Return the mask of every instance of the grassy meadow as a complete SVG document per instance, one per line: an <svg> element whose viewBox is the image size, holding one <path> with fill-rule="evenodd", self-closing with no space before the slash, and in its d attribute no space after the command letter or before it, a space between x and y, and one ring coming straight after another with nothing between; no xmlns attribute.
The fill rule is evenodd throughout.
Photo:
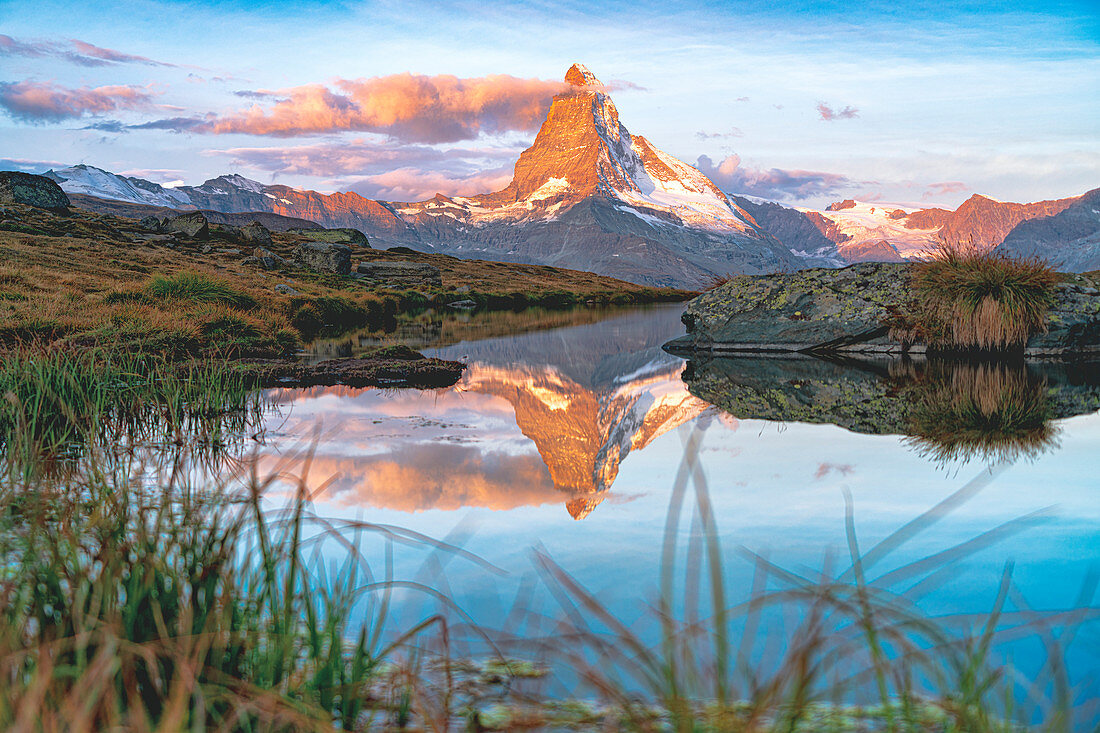
<svg viewBox="0 0 1100 733"><path fill-rule="evenodd" d="M353 279L286 266L271 271L239 263L253 248L236 240L229 229L215 227L209 240L167 242L153 238L131 219L73 209L66 216L13 204L7 213L20 223L0 231L0 346L37 341L84 347L91 345L183 357L215 355L230 358L285 357L321 334L391 325L395 315L437 308L458 300L472 300L479 308L492 310L561 309L590 304L628 304L686 299L690 293L667 288L649 288L584 272L541 266L473 261L444 256L354 248L352 262L386 260L425 262L441 270L443 287L415 291L366 288ZM287 258L295 245L308 239L306 235L274 232L270 251ZM274 285L286 284L299 294L279 294Z"/></svg>

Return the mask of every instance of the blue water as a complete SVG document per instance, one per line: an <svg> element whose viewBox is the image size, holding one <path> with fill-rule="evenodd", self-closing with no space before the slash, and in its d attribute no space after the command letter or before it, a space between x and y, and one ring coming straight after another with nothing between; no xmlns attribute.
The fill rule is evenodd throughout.
<svg viewBox="0 0 1100 733"><path fill-rule="evenodd" d="M958 504L866 569L869 580L1010 525L994 538L883 587L905 595L926 616L949 617L958 629L978 624L966 615L991 611L1008 563L1014 588L1005 607L1014 626L1022 609L1053 611L1079 606L1082 587L1100 566L1100 415L1089 414L1058 421L1058 444L1034 460L937 464L914 450L902 436L857 434L836 426L770 422L729 416L691 395L680 378L684 362L659 350L662 343L680 333L679 306L635 310L594 324L427 349L427 354L465 361L470 367L457 386L433 391L326 388L275 391L280 410L269 418L264 463L269 469L316 441L307 484L315 490L318 513L401 527L452 541L501 570L499 574L467 559L401 546L395 551L394 577L424 579L450 594L462 609L491 629L504 625L518 589L538 576L531 552L538 547L646 639L656 639L651 608L656 601L668 513L687 444L696 442L700 481L682 481L684 507L677 532L679 582L692 545L694 508L704 486L713 511L724 560L723 573L731 604L747 599L752 583L754 554L802 575L841 574L849 564L845 495L850 495L859 547L865 552L963 488ZM1095 622L1076 635L1069 657L1082 704L1100 698L1100 639ZM1045 657L1034 639L1001 643L997 654L1035 675ZM765 622L759 649L779 648L794 622L779 616ZM536 581L531 603L549 617L561 612ZM410 591L403 612L418 613L427 607ZM680 612L686 611L680 582L675 593ZM447 558L441 572L431 569L439 557ZM291 459L281 469L302 468Z"/></svg>

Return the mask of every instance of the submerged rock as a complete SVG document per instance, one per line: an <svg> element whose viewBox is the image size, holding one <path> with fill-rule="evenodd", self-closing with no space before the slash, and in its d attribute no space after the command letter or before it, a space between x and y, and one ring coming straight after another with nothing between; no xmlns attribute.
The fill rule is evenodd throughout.
<svg viewBox="0 0 1100 733"><path fill-rule="evenodd" d="M70 200L58 184L49 178L17 171L0 171L0 203L19 204L56 211L65 211L70 205Z"/></svg>
<svg viewBox="0 0 1100 733"><path fill-rule="evenodd" d="M374 261L372 262L360 262L357 268L359 279L370 286L394 289L442 288L441 271L434 266L424 263L397 261Z"/></svg>
<svg viewBox="0 0 1100 733"><path fill-rule="evenodd" d="M881 354L925 351L924 345L907 345L891 337L888 323L905 309L910 297L907 281L908 264L862 263L839 269L809 269L793 273L759 276L739 276L691 301L682 317L689 333L666 346L672 352L783 352ZM1045 331L1030 338L1024 352L1029 355L1054 355L1100 351L1100 299L1086 277L1069 276L1056 290L1054 302L1048 313Z"/></svg>
<svg viewBox="0 0 1100 733"><path fill-rule="evenodd" d="M311 364L287 361L277 362L255 362L252 366L264 386L294 386L343 385L355 387L374 386L435 388L451 386L456 383L466 366L460 362L428 357L403 345L379 348L360 357L331 359Z"/></svg>

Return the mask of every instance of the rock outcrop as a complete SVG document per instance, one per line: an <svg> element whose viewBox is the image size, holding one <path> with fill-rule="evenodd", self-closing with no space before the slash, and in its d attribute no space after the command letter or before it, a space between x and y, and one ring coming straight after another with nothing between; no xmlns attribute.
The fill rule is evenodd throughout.
<svg viewBox="0 0 1100 733"><path fill-rule="evenodd" d="M239 229L239 235L243 241L260 246L267 246L271 245L272 241L271 233L264 225L257 221L252 221Z"/></svg>
<svg viewBox="0 0 1100 733"><path fill-rule="evenodd" d="M892 338L888 324L910 301L906 264L864 263L837 270L811 269L789 274L761 276L739 276L691 301L682 317L689 333L666 346L676 352L898 353L925 350L921 345L908 346ZM1048 313L1045 332L1031 337L1024 352L1032 356L1100 352L1100 299L1095 282L1083 276L1069 276L1056 290L1054 303Z"/></svg>
<svg viewBox="0 0 1100 733"><path fill-rule="evenodd" d="M66 210L70 204L68 197L55 181L45 177L16 171L0 171L0 203L19 204L56 211Z"/></svg>
<svg viewBox="0 0 1100 733"><path fill-rule="evenodd" d="M315 230L293 229L290 233L306 235L313 241L318 241L345 244L352 246L369 247L368 239L361 231L352 228L343 227Z"/></svg>
<svg viewBox="0 0 1100 733"><path fill-rule="evenodd" d="M319 272L333 273L339 275L348 275L351 271L351 249L347 245L324 242L308 242L298 245L294 250L294 259L306 268Z"/></svg>
<svg viewBox="0 0 1100 733"><path fill-rule="evenodd" d="M210 233L208 221L202 213L196 211L182 214L164 220L161 224L161 231L168 233L176 233L194 239L207 239Z"/></svg>

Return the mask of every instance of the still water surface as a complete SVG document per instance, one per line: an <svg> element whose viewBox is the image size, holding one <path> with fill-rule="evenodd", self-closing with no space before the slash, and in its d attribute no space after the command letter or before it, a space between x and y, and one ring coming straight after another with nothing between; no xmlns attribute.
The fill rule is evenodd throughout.
<svg viewBox="0 0 1100 733"><path fill-rule="evenodd" d="M989 612L1008 561L1019 593L1010 604L1048 610L1074 607L1088 575L1100 565L1100 415L1090 412L1054 421L1049 439L1031 455L938 461L903 435L857 432L828 423L764 420L730 414L691 394L681 377L686 362L661 350L661 345L682 332L679 305L583 316L583 324L459 342L429 333L420 345L425 354L464 361L469 367L455 387L435 391L323 388L272 392L280 408L268 421L263 460L270 469L317 440L307 482L317 493L318 513L366 519L453 540L508 573L502 577L461 559L446 563L446 588L475 618L491 625L508 613L516 587L533 574L532 547L540 547L628 623L640 619L655 596L670 500L688 443L698 439L697 462L714 508L731 598L740 601L749 593L753 566L737 548L764 555L781 566L809 573L847 556L844 495L850 493L860 545L867 549L962 489L955 506L882 559L872 576L957 546L1023 517L1027 519L953 557L946 572L935 573L911 592L923 612L935 616ZM1075 641L1077 673L1097 693L1100 641L1093 635ZM396 554L395 576L415 577L425 556L410 549ZM1026 667L1029 647L1013 650L1015 662ZM682 537L690 537L690 511L684 510ZM918 585L919 577L908 577L898 589Z"/></svg>

